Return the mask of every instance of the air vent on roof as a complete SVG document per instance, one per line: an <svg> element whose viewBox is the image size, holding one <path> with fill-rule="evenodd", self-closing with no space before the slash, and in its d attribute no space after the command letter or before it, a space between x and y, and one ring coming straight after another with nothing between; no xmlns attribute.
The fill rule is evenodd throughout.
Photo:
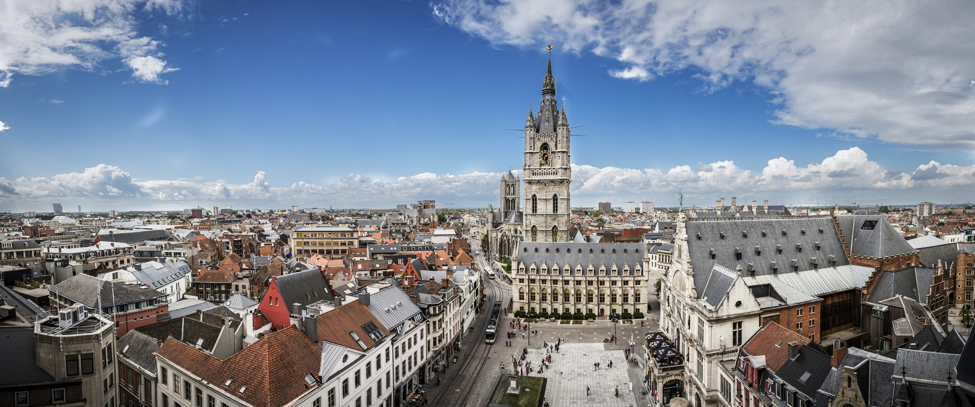
<svg viewBox="0 0 975 407"><path fill-rule="evenodd" d="M766 230L762 230L761 233L762 237L766 237L767 235L767 234Z"/></svg>
<svg viewBox="0 0 975 407"><path fill-rule="evenodd" d="M755 245L755 254L758 256L762 255L761 254L761 250L760 246Z"/></svg>
<svg viewBox="0 0 975 407"><path fill-rule="evenodd" d="M724 233L723 232L719 232L719 235L720 239L724 239L725 237Z"/></svg>
<svg viewBox="0 0 975 407"><path fill-rule="evenodd" d="M802 235L805 235L806 233L805 229L801 229L800 231Z"/></svg>
<svg viewBox="0 0 975 407"><path fill-rule="evenodd" d="M797 242L795 246L796 246L796 250L801 253L802 251L801 243Z"/></svg>
<svg viewBox="0 0 975 407"><path fill-rule="evenodd" d="M777 244L776 246L776 250L778 254L782 254L782 249L781 244Z"/></svg>
<svg viewBox="0 0 975 407"><path fill-rule="evenodd" d="M713 259L715 259L716 255L715 251L712 247L711 249L709 249L710 258Z"/></svg>
<svg viewBox="0 0 975 407"><path fill-rule="evenodd" d="M819 241L816 241L814 244L816 250L819 251L821 246Z"/></svg>
<svg viewBox="0 0 975 407"><path fill-rule="evenodd" d="M743 238L747 238L747 233L746 231L742 231L742 236Z"/></svg>
<svg viewBox="0 0 975 407"><path fill-rule="evenodd" d="M825 233L824 232L824 230L821 226L819 229L818 227L818 232L821 234Z"/></svg>
<svg viewBox="0 0 975 407"><path fill-rule="evenodd" d="M737 247L735 249L735 254L736 260L741 260L742 258L742 254L741 250Z"/></svg>
<svg viewBox="0 0 975 407"><path fill-rule="evenodd" d="M702 238L702 236L700 232L696 233L696 236L698 240L701 240Z"/></svg>
<svg viewBox="0 0 975 407"><path fill-rule="evenodd" d="M782 236L786 236L787 234L786 230L784 229L782 229L781 234L782 232Z"/></svg>

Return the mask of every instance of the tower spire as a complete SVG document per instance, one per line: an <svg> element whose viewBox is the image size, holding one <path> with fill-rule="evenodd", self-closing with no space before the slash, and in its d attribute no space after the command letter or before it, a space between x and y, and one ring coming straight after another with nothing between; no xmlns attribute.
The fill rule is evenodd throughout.
<svg viewBox="0 0 975 407"><path fill-rule="evenodd" d="M552 75L551 58L551 51L553 47L552 45L548 45L547 48L549 54L548 61L547 70L547 74L544 79L543 84L543 95L548 94L555 95L555 90L554 79Z"/></svg>

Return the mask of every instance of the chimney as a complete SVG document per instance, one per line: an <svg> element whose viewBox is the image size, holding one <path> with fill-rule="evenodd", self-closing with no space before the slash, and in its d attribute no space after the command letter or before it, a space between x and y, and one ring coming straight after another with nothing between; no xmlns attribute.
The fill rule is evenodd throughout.
<svg viewBox="0 0 975 407"><path fill-rule="evenodd" d="M305 314L303 317L303 324L306 335L315 343L318 343L317 322L316 317L311 315Z"/></svg>
<svg viewBox="0 0 975 407"><path fill-rule="evenodd" d="M368 307L370 304L370 294L367 289L359 294L358 298L361 303L365 306Z"/></svg>
<svg viewBox="0 0 975 407"><path fill-rule="evenodd" d="M752 205L752 212L753 214L757 214L757 201L755 200L753 200Z"/></svg>
<svg viewBox="0 0 975 407"><path fill-rule="evenodd" d="M732 197L731 206L736 208L736 197ZM734 210L737 211L737 209Z"/></svg>
<svg viewBox="0 0 975 407"><path fill-rule="evenodd" d="M767 214L768 210L768 200L764 200L764 210Z"/></svg>
<svg viewBox="0 0 975 407"><path fill-rule="evenodd" d="M293 303L292 310L291 314L292 313L294 315L299 315L303 314L301 312L303 307L302 306L300 303Z"/></svg>
<svg viewBox="0 0 975 407"><path fill-rule="evenodd" d="M789 359L793 359L798 353L799 343L796 341L792 341L788 343L788 355Z"/></svg>
<svg viewBox="0 0 975 407"><path fill-rule="evenodd" d="M844 347L833 350L833 354L831 359L831 363L834 368L838 368L842 362L848 352L848 348Z"/></svg>
<svg viewBox="0 0 975 407"><path fill-rule="evenodd" d="M333 299L333 303L334 307L338 308L339 307L342 305L342 299L341 295L334 295Z"/></svg>
<svg viewBox="0 0 975 407"><path fill-rule="evenodd" d="M720 200L716 200L716 204L715 208L716 210L720 210L722 206L721 200L719 199Z"/></svg>

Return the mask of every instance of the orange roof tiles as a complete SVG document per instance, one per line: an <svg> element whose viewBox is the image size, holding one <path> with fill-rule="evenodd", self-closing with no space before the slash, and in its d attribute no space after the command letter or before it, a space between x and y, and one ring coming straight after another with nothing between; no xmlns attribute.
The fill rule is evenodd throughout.
<svg viewBox="0 0 975 407"><path fill-rule="evenodd" d="M361 327L369 322L373 322L387 337L391 334L385 329L380 321L359 301L354 301L319 315L317 319L319 339L357 350L363 350L349 333L354 332L368 349L377 345Z"/></svg>
<svg viewBox="0 0 975 407"><path fill-rule="evenodd" d="M222 361L173 338L168 338L156 352L160 356L232 395L254 405L275 407L285 405L308 391L304 376L310 374L317 376L320 366L321 350L303 333L293 326L271 334ZM238 391L246 385L246 389L242 394ZM233 379L229 386L224 385L229 379Z"/></svg>
<svg viewBox="0 0 975 407"><path fill-rule="evenodd" d="M776 373L788 359L788 343L794 341L799 342L799 345L809 345L810 339L792 331L774 322L769 322L766 326L759 331L743 346L746 354L756 356L764 354L767 368Z"/></svg>

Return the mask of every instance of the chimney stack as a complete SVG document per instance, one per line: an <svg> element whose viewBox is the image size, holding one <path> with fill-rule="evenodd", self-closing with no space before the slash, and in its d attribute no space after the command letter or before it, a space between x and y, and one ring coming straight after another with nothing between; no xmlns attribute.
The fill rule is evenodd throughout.
<svg viewBox="0 0 975 407"><path fill-rule="evenodd" d="M753 200L752 207L752 212L753 214L757 214L757 201L755 200Z"/></svg>
<svg viewBox="0 0 975 407"><path fill-rule="evenodd" d="M764 200L764 210L767 214L768 210L768 200Z"/></svg>
<svg viewBox="0 0 975 407"><path fill-rule="evenodd" d="M737 197L732 197L731 206L736 209L732 210L734 211L737 211L736 198Z"/></svg>
<svg viewBox="0 0 975 407"><path fill-rule="evenodd" d="M842 347L843 348L834 349L833 354L831 358L831 363L833 367L838 368L842 362L848 352L848 348Z"/></svg>
<svg viewBox="0 0 975 407"><path fill-rule="evenodd" d="M317 320L315 316L310 315L306 314L302 316L304 328L306 334L314 343L318 343Z"/></svg>
<svg viewBox="0 0 975 407"><path fill-rule="evenodd" d="M788 355L789 359L793 359L798 353L799 343L796 341L792 341L788 343Z"/></svg>
<svg viewBox="0 0 975 407"><path fill-rule="evenodd" d="M368 307L370 304L370 293L366 290L362 292L358 295L359 302L360 301L364 306Z"/></svg>

